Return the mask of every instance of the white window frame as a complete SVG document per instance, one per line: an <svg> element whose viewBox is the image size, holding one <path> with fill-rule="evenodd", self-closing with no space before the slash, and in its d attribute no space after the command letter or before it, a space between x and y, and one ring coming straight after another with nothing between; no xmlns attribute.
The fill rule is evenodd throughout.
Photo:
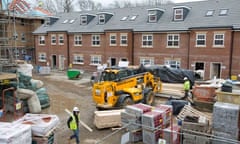
<svg viewBox="0 0 240 144"><path fill-rule="evenodd" d="M157 22L157 11L149 11L148 18L149 22Z"/></svg>
<svg viewBox="0 0 240 144"><path fill-rule="evenodd" d="M98 16L99 22L99 24L105 24L105 14L101 14Z"/></svg>
<svg viewBox="0 0 240 144"><path fill-rule="evenodd" d="M110 41L109 44L110 42L110 46L116 46L117 44L117 35L115 34L111 34L109 35L110 39L109 37Z"/></svg>
<svg viewBox="0 0 240 144"><path fill-rule="evenodd" d="M168 66L168 67L177 69L181 68L181 61L180 60L166 59L164 61L164 65Z"/></svg>
<svg viewBox="0 0 240 144"><path fill-rule="evenodd" d="M59 35L58 36L58 41L59 45L64 45L64 36L65 35L61 34Z"/></svg>
<svg viewBox="0 0 240 144"><path fill-rule="evenodd" d="M57 41L56 39L56 35L54 34L52 34L51 37L51 45L56 45ZM55 42L54 43L54 41L55 41Z"/></svg>
<svg viewBox="0 0 240 144"><path fill-rule="evenodd" d="M82 54L73 54L73 64L84 64L84 58Z"/></svg>
<svg viewBox="0 0 240 144"><path fill-rule="evenodd" d="M167 48L179 48L180 42L180 34L168 34L167 37ZM170 42L173 44L169 45L169 43ZM177 42L177 45L175 45L175 42ZM170 39L170 35L172 38L173 39ZM177 39L174 38L177 37Z"/></svg>
<svg viewBox="0 0 240 144"><path fill-rule="evenodd" d="M22 42L26 42L26 38L25 33L21 33L21 40Z"/></svg>
<svg viewBox="0 0 240 144"><path fill-rule="evenodd" d="M15 48L14 50L14 54L15 58L19 58L19 54L20 52L18 48Z"/></svg>
<svg viewBox="0 0 240 144"><path fill-rule="evenodd" d="M153 35L151 34L142 34L142 47L145 48L149 48L153 47Z"/></svg>
<svg viewBox="0 0 240 144"><path fill-rule="evenodd" d="M140 64L147 65L154 65L154 58L152 57L140 57Z"/></svg>
<svg viewBox="0 0 240 144"><path fill-rule="evenodd" d="M177 8L175 9L174 10L174 21L183 20L183 8Z"/></svg>
<svg viewBox="0 0 240 144"><path fill-rule="evenodd" d="M45 45L45 36L40 36L38 37L39 45Z"/></svg>
<svg viewBox="0 0 240 144"><path fill-rule="evenodd" d="M126 34L122 33L120 35L120 46L127 46L128 44L128 36L126 32Z"/></svg>
<svg viewBox="0 0 240 144"><path fill-rule="evenodd" d="M86 25L87 23L87 16L85 15L81 15L80 18L80 24L82 25Z"/></svg>
<svg viewBox="0 0 240 144"><path fill-rule="evenodd" d="M74 35L74 46L82 46L82 35Z"/></svg>
<svg viewBox="0 0 240 144"><path fill-rule="evenodd" d="M100 46L100 35L98 34L99 35L94 34L96 35L92 35L92 46Z"/></svg>
<svg viewBox="0 0 240 144"><path fill-rule="evenodd" d="M214 33L213 46L214 47L222 47L220 48L224 47L224 44L225 34L223 33L216 32L218 33ZM219 42L222 41L221 43L223 44L218 44L218 40ZM222 38L220 38L217 36L222 36Z"/></svg>
<svg viewBox="0 0 240 144"><path fill-rule="evenodd" d="M41 62L46 62L47 60L46 59L47 57L45 52L41 52L39 53L38 54L38 61Z"/></svg>
<svg viewBox="0 0 240 144"><path fill-rule="evenodd" d="M91 57L90 64L93 65L99 65L103 62L102 61L101 55L91 55Z"/></svg>
<svg viewBox="0 0 240 144"><path fill-rule="evenodd" d="M196 46L199 47L206 47L206 33L197 33L196 36ZM205 43L203 44L201 44L201 41ZM203 38L200 38L200 36L203 36ZM199 44L199 42L200 42L200 43Z"/></svg>

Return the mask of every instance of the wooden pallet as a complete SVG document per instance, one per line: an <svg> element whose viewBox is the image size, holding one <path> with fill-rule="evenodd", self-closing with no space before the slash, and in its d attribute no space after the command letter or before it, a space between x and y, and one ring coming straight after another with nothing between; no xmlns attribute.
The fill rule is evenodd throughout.
<svg viewBox="0 0 240 144"><path fill-rule="evenodd" d="M186 116L194 116L199 117L201 116L206 118L210 125L211 125L212 117L210 114L204 113L199 111L188 105L185 105L183 109L181 111L177 117L179 119L183 121Z"/></svg>

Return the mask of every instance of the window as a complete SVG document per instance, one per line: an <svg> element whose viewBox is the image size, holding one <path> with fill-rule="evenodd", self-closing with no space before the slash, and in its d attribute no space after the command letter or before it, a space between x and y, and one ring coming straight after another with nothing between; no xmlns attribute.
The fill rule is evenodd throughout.
<svg viewBox="0 0 240 144"><path fill-rule="evenodd" d="M149 18L149 22L157 22L157 12L155 11L149 11L148 18Z"/></svg>
<svg viewBox="0 0 240 144"><path fill-rule="evenodd" d="M170 67L171 68L176 68L176 69L180 68L180 61L176 60L165 60L165 62L164 62L166 66Z"/></svg>
<svg viewBox="0 0 240 144"><path fill-rule="evenodd" d="M223 16L227 15L228 11L228 9L221 9L219 15L219 16Z"/></svg>
<svg viewBox="0 0 240 144"><path fill-rule="evenodd" d="M129 16L126 16L122 17L121 21L126 21L128 17Z"/></svg>
<svg viewBox="0 0 240 144"><path fill-rule="evenodd" d="M197 34L196 37L196 46L206 46L206 34Z"/></svg>
<svg viewBox="0 0 240 144"><path fill-rule="evenodd" d="M87 23L87 16L82 16L84 15L80 16L80 24L82 25L86 25Z"/></svg>
<svg viewBox="0 0 240 144"><path fill-rule="evenodd" d="M51 35L51 45L56 45L56 35Z"/></svg>
<svg viewBox="0 0 240 144"><path fill-rule="evenodd" d="M214 34L214 45L215 47L218 46L222 46L220 47L224 46L224 34Z"/></svg>
<svg viewBox="0 0 240 144"><path fill-rule="evenodd" d="M22 42L26 42L26 40L25 33L21 33L21 40Z"/></svg>
<svg viewBox="0 0 240 144"><path fill-rule="evenodd" d="M91 64L93 65L97 65L101 64L101 56L99 55L92 55L91 58Z"/></svg>
<svg viewBox="0 0 240 144"><path fill-rule="evenodd" d="M213 16L214 12L214 10L209 10L207 11L205 16Z"/></svg>
<svg viewBox="0 0 240 144"><path fill-rule="evenodd" d="M120 45L123 46L127 46L128 45L127 42L127 34L121 34L120 37Z"/></svg>
<svg viewBox="0 0 240 144"><path fill-rule="evenodd" d="M67 19L62 22L64 24L66 24L68 21L68 19Z"/></svg>
<svg viewBox="0 0 240 144"><path fill-rule="evenodd" d="M100 35L92 35L92 46L100 46Z"/></svg>
<svg viewBox="0 0 240 144"><path fill-rule="evenodd" d="M167 37L167 46L170 47L179 47L179 34L169 34Z"/></svg>
<svg viewBox="0 0 240 144"><path fill-rule="evenodd" d="M105 16L106 15L103 14L99 15L99 24L105 24Z"/></svg>
<svg viewBox="0 0 240 144"><path fill-rule="evenodd" d="M22 49L21 52L23 55L26 55L27 53L26 49Z"/></svg>
<svg viewBox="0 0 240 144"><path fill-rule="evenodd" d="M148 57L141 57L140 60L140 64L147 65L154 65L154 58Z"/></svg>
<svg viewBox="0 0 240 144"><path fill-rule="evenodd" d="M74 38L74 45L77 46L81 46L82 44L82 35L75 35Z"/></svg>
<svg viewBox="0 0 240 144"><path fill-rule="evenodd" d="M79 54L74 54L73 57L73 64L84 64L84 60L83 55Z"/></svg>
<svg viewBox="0 0 240 144"><path fill-rule="evenodd" d="M15 58L19 58L19 49L17 48L15 49L14 50L14 54Z"/></svg>
<svg viewBox="0 0 240 144"><path fill-rule="evenodd" d="M71 24L75 22L75 19L73 19L68 22Z"/></svg>
<svg viewBox="0 0 240 144"><path fill-rule="evenodd" d="M45 36L39 36L39 45L45 45Z"/></svg>
<svg viewBox="0 0 240 144"><path fill-rule="evenodd" d="M137 17L137 15L133 15L130 19L132 21L134 21Z"/></svg>
<svg viewBox="0 0 240 144"><path fill-rule="evenodd" d="M174 20L183 20L183 9L182 8L180 9L175 9L174 12Z"/></svg>
<svg viewBox="0 0 240 144"><path fill-rule="evenodd" d="M116 34L110 34L110 46L116 46Z"/></svg>
<svg viewBox="0 0 240 144"><path fill-rule="evenodd" d="M39 53L38 56L38 61L41 62L46 62L46 53Z"/></svg>
<svg viewBox="0 0 240 144"><path fill-rule="evenodd" d="M142 35L142 47L152 47L153 43L153 36L151 35Z"/></svg>
<svg viewBox="0 0 240 144"><path fill-rule="evenodd" d="M64 45L64 36L63 35L59 35L59 45Z"/></svg>

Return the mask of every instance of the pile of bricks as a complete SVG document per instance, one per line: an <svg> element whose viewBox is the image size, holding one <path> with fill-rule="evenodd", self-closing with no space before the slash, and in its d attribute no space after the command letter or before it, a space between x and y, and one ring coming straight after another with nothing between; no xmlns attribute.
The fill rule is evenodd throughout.
<svg viewBox="0 0 240 144"><path fill-rule="evenodd" d="M179 142L179 133L176 135L175 133L175 138L171 140L173 128L172 125L172 106L168 105L159 105L155 107L150 106L145 104L140 103L138 104L130 105L126 107L124 112L121 113L121 118L122 122L126 127L130 133L130 141L132 142L136 142L143 141L144 144L157 144L159 139L167 139L165 140L167 144L178 144ZM179 132L180 128L176 126L175 127L174 131L175 130ZM175 143L173 142L171 141L175 141Z"/></svg>

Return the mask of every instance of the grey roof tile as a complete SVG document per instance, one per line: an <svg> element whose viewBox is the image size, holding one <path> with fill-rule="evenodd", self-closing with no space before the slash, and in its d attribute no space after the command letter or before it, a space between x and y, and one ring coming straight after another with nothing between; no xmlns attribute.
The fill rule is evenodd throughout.
<svg viewBox="0 0 240 144"><path fill-rule="evenodd" d="M110 9L99 11L76 12L68 13L63 13L58 15L59 19L56 23L51 26L44 27L43 25L37 29L34 33L45 33L49 31L66 31L70 33L100 33L106 30L133 29L133 31L138 32L147 31L145 32L158 31L184 31L189 30L189 28L214 27L232 27L238 29L240 28L240 10L239 8L240 4L240 0L210 0L206 1L203 1L173 4L162 5L157 7L161 9L165 10L163 14L160 18L158 22L154 23L147 23L148 15L148 9L155 8L155 7L138 7L130 8ZM99 25L97 17L92 20L88 25L80 25L80 14L85 14L87 13L95 15L102 11L107 12L114 14L110 20L104 25ZM172 21L173 17L173 7L177 6L186 6L190 8L190 10L185 20L176 22ZM219 16L220 9L228 9L228 14L225 16ZM64 24L62 22L66 19L77 19L73 24L68 23ZM215 10L213 16L204 16L208 10ZM132 15L137 15L137 17L134 21L128 20ZM128 16L128 19L125 21L120 20L125 16Z"/></svg>

